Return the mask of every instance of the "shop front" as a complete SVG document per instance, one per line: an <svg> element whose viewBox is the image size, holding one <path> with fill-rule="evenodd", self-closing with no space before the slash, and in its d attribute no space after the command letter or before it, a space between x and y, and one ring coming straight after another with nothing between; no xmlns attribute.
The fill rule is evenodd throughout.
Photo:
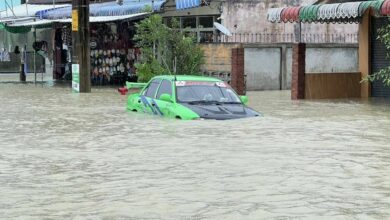
<svg viewBox="0 0 390 220"><path fill-rule="evenodd" d="M90 38L89 47L90 45L91 77L92 85L122 85L127 81L137 81L136 70L134 66L140 55L140 51L133 40L135 33L135 24L146 17L151 13L160 11L165 1L137 1L125 0L122 6L112 2L90 4ZM72 80L72 75L71 68L73 52L71 25L71 17L72 7L64 7L58 9L41 11L36 13L36 17L42 20L52 21L53 25L54 58L53 78L57 80Z"/></svg>
<svg viewBox="0 0 390 220"><path fill-rule="evenodd" d="M135 45L133 38L135 34L135 25L140 19L135 20L126 20L102 22L94 22L90 24L90 42L91 80L93 85L123 85L127 81L137 81L135 66L134 65L137 61L141 52ZM59 23L55 25L55 34L54 69L53 78L59 80L72 80L72 75L71 68L73 51L70 27L70 23Z"/></svg>
<svg viewBox="0 0 390 220"><path fill-rule="evenodd" d="M333 4L323 4L298 7L272 8L268 10L267 19L271 22L287 22L310 23L314 22L325 23L359 23L359 37L358 41L359 45L358 57L359 61L359 72L350 73L319 73L325 76L336 78L336 80L326 80L321 84L326 86L329 90L317 91L324 94L329 94L333 91L340 91L336 97L343 98L359 97L363 98L372 97L390 97L390 87L385 86L381 80L377 80L371 83L362 80L382 69L390 66L390 61L387 56L388 51L378 37L378 29L384 27L389 24L388 17L390 14L390 0L377 0L375 1L352 2L338 3L335 1L329 1ZM307 98L306 89L312 87L306 78L311 74L305 72L305 45L300 43L296 45L296 49L293 53L292 90L292 98ZM341 90L338 84L346 74L350 76L346 81ZM351 91L347 88L358 88L358 93ZM321 88L316 87L317 90L321 90Z"/></svg>

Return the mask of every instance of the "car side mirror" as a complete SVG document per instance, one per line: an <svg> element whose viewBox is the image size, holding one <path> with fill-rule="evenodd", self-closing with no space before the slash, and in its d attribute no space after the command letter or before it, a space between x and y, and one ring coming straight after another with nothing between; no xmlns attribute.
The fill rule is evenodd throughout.
<svg viewBox="0 0 390 220"><path fill-rule="evenodd" d="M248 97L246 96L240 96L241 103L242 102L245 106L248 102Z"/></svg>
<svg viewBox="0 0 390 220"><path fill-rule="evenodd" d="M169 102L173 102L172 99L171 95L165 93L161 95L159 99L163 101Z"/></svg>

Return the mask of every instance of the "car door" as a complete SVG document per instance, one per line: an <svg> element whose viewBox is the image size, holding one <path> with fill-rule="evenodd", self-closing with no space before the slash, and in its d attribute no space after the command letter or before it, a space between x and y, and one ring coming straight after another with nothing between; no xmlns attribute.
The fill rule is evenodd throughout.
<svg viewBox="0 0 390 220"><path fill-rule="evenodd" d="M165 79L161 81L160 85L153 103L156 111L162 115L166 116L167 117L175 117L175 115L173 113L173 107L174 103L161 100L160 98L162 94L169 94L172 98L172 90L173 92L172 82L169 80L168 80Z"/></svg>
<svg viewBox="0 0 390 220"><path fill-rule="evenodd" d="M161 80L162 79L153 79L148 85L140 94L138 102L140 106L140 109L143 109L144 112L153 114L158 115L160 115L160 113L156 110L154 102L155 96L160 84Z"/></svg>

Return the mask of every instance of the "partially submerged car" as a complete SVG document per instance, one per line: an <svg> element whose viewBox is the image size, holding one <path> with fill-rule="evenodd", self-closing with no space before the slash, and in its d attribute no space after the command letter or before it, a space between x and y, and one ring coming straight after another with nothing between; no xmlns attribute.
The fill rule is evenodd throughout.
<svg viewBox="0 0 390 220"><path fill-rule="evenodd" d="M160 76L156 76L147 83L126 83L128 89L137 88L141 88L141 92L128 95L127 109L132 111L149 113L166 117L186 120L199 119L214 119L221 120L260 116L261 114L246 106L248 100L247 96L238 96L230 86L221 80L215 78L199 76L179 75L164 75Z"/></svg>

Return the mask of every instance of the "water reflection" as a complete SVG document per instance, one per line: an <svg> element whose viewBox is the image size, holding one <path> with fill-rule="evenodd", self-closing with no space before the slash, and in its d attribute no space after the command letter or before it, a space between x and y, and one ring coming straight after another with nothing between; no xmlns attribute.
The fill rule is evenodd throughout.
<svg viewBox="0 0 390 220"><path fill-rule="evenodd" d="M343 219L347 218L366 219L370 218L383 219L390 217L390 109L389 102L379 100L363 101L359 100L323 101L291 101L289 91L249 92L250 105L265 115L261 118L226 121L184 121L164 119L125 111L126 97L118 95L114 88L94 88L92 94L73 94L68 86L0 83L0 215L4 219L242 219Z"/></svg>

